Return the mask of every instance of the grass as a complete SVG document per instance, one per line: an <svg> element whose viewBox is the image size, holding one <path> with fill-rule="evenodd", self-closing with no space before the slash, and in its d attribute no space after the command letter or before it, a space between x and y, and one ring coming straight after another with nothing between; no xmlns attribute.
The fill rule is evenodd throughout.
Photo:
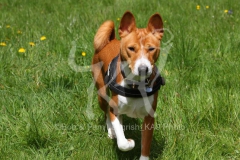
<svg viewBox="0 0 240 160"><path fill-rule="evenodd" d="M72 42L76 42L76 54L74 60L77 65L84 66L90 65L93 52L93 47L92 43L95 32L103 21L111 18L118 28L118 20L126 10L130 10L134 13L138 27L145 27L150 16L156 12L160 12L164 21L164 27L170 32L165 32L160 60L167 57L167 61L162 71L167 83L160 91L158 105L155 130L150 159L240 159L240 95L239 91L240 67L239 57L240 51L240 37L239 0L219 0L210 2L206 0L185 3L178 1L158 1L148 2L143 0L137 1L112 1L108 0L98 1L80 1L76 0L60 1L55 0L51 1L4 0L0 2L0 42L7 44L0 47L0 159L125 159L138 159L140 152L140 130L141 120L132 119L125 117L126 135L136 140L136 146L132 151L122 152L117 149L116 142L107 138L103 113L99 108L95 92L91 92L92 82L91 73L72 69L68 62L72 47ZM24 53L17 52L21 47L25 49ZM232 9L233 14L223 12ZM35 46L30 46L28 42L34 42ZM46 36L45 40L40 40L41 36ZM166 42L173 36L171 43ZM82 52L86 52L86 56L82 56ZM200 9L195 8L200 4ZM90 112L93 117L88 117ZM171 44L169 52L167 48Z"/></svg>

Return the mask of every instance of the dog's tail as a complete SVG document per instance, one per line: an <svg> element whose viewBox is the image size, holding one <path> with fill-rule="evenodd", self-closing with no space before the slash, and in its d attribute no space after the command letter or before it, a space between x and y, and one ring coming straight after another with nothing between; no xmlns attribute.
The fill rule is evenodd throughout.
<svg viewBox="0 0 240 160"><path fill-rule="evenodd" d="M97 53L105 47L111 40L115 39L115 37L114 22L112 21L107 21L103 23L98 30L94 38L94 45L95 53Z"/></svg>

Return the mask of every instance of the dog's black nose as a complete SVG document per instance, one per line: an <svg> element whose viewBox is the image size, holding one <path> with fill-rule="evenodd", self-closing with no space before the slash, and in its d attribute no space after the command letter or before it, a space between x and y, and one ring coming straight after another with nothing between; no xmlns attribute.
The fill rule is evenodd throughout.
<svg viewBox="0 0 240 160"><path fill-rule="evenodd" d="M139 75L142 76L146 76L148 72L148 67L145 65L141 65L138 67Z"/></svg>

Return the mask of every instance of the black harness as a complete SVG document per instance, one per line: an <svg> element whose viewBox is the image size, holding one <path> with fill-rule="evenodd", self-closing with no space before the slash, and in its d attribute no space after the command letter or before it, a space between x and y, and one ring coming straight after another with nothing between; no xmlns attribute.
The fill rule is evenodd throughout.
<svg viewBox="0 0 240 160"><path fill-rule="evenodd" d="M108 69L105 75L104 81L106 86L108 86L110 90L120 95L127 97L133 97L137 98L150 96L154 94L155 92L159 90L162 85L165 85L165 81L163 77L161 77L161 76L157 68L158 67L153 67L156 69L154 69L156 73L154 78L150 81L149 79L144 80L146 81L140 82L126 79L126 77L122 68L121 67L121 72L123 76L126 83L128 84L129 88L124 87L116 83L117 71L117 64L119 56L118 54L111 62L108 67Z"/></svg>

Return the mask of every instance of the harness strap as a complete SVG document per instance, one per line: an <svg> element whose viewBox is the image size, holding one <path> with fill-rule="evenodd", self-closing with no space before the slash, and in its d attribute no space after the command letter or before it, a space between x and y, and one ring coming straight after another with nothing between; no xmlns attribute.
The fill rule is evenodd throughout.
<svg viewBox="0 0 240 160"><path fill-rule="evenodd" d="M160 74L158 71L156 67L156 74L150 85L148 84L150 86L146 86L146 83L138 82L139 83L137 87L138 88L127 88L120 85L116 83L117 72L117 63L119 56L118 54L111 62L108 67L108 69L105 75L104 81L106 86L108 86L110 90L120 95L127 97L133 97L137 98L149 96L153 95L155 92L159 90L162 85L165 85L165 81L163 77L162 78Z"/></svg>

